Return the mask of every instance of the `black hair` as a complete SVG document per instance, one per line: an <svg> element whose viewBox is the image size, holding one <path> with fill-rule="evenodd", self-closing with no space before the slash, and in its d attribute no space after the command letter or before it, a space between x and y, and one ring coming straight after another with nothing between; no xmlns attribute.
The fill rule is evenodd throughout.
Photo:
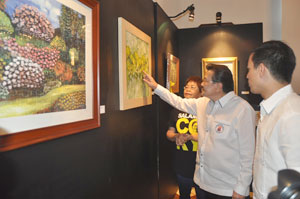
<svg viewBox="0 0 300 199"><path fill-rule="evenodd" d="M259 64L263 63L269 70L272 76L278 80L280 82L285 82L290 83L291 81L293 72L295 68L296 63L296 59L295 55L293 51L288 45L281 41L277 41L273 40L272 41L264 42L260 47L256 48L253 52L252 60L254 64L254 67L257 68Z"/></svg>
<svg viewBox="0 0 300 199"><path fill-rule="evenodd" d="M202 84L201 86L202 81L201 77L197 76L192 76L188 77L185 83L185 85L189 84L187 83L191 81L196 83L199 90L201 93L202 88Z"/></svg>
<svg viewBox="0 0 300 199"><path fill-rule="evenodd" d="M207 70L211 70L215 73L214 74L212 78L212 81L216 83L217 82L218 82L222 83L223 87L223 92L225 93L229 93L227 92L233 91L234 86L232 73L231 72L228 67L224 65L210 64L206 66Z"/></svg>

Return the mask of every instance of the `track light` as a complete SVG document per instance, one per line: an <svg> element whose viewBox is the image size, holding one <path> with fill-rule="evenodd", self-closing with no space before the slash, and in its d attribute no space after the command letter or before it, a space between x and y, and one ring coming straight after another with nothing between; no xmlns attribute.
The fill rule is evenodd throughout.
<svg viewBox="0 0 300 199"><path fill-rule="evenodd" d="M188 10L190 11L189 16L189 20L193 21L194 19L194 14L195 6L194 8L193 3L189 8Z"/></svg>
<svg viewBox="0 0 300 199"><path fill-rule="evenodd" d="M189 20L193 21L194 19L194 11L195 9L194 4L192 4L189 6L184 10L178 14L174 16L170 16L169 18L173 19L171 18L176 18L185 13L188 11L189 11Z"/></svg>
<svg viewBox="0 0 300 199"><path fill-rule="evenodd" d="M217 12L216 15L216 23L219 25L221 25L222 21L221 22L222 18L222 13L221 12Z"/></svg>

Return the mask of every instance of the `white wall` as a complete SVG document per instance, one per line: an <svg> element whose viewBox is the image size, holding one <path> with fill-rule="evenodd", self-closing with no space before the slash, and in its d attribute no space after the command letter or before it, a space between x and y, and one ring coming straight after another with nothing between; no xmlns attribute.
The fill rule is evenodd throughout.
<svg viewBox="0 0 300 199"><path fill-rule="evenodd" d="M291 46L294 51L296 55L296 61L297 63L296 68L293 75L292 84L293 87L297 93L300 93L300 22L299 24L300 16L300 1L298 0L283 0L282 3L282 40L289 44Z"/></svg>
<svg viewBox="0 0 300 199"><path fill-rule="evenodd" d="M152 0L158 3L167 14L169 16L173 16L186 9L189 5L194 4L195 8L195 18L192 22L188 20L188 14L179 18L173 22L180 29L197 27L202 24L207 24L216 23L216 13L220 11L222 14L222 22L231 22L235 24L257 23L262 22L263 24L263 41L274 40L282 40L287 42L293 49L296 55L298 61L300 64L300 23L299 24L300 16L300 0L224 0ZM297 93L300 93L300 65L298 64L293 75L292 85Z"/></svg>
<svg viewBox="0 0 300 199"><path fill-rule="evenodd" d="M186 15L174 20L175 25L180 29L187 28L192 28L197 27L202 24L207 24L216 23L216 12L222 12L222 22L231 22L235 24L256 23L262 22L264 31L263 38L264 41L272 39L281 39L281 20L277 20L281 18L281 0L211 0L154 0L161 6L168 16L172 16L176 15L187 8L189 5L194 4L195 8L195 18L192 22L188 20L188 12Z"/></svg>

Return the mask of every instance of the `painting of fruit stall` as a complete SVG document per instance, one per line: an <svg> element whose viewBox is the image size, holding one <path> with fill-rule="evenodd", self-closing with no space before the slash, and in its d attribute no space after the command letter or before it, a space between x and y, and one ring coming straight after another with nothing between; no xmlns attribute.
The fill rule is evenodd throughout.
<svg viewBox="0 0 300 199"><path fill-rule="evenodd" d="M22 137L30 138L28 143L32 144L34 139L45 140L65 135L100 126L98 113L98 79L99 31L99 2L91 0L38 0L0 0L0 129L0 149L7 135L19 132L31 132ZM42 127L44 131L34 131ZM50 137L42 138L41 134Z"/></svg>

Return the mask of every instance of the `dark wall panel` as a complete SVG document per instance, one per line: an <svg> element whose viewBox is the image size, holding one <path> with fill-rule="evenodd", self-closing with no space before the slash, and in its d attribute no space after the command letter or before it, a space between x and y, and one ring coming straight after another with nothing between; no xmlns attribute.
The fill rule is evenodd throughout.
<svg viewBox="0 0 300 199"><path fill-rule="evenodd" d="M158 100L157 105L157 118L159 126L158 128L159 148L159 199L170 199L176 193L177 189L177 185L175 175L173 171L172 158L173 148L175 144L167 140L166 136L166 132L168 128L167 125L172 107L155 96L155 99ZM176 39L176 34L177 28L164 12L158 5L156 10L157 16L157 25L156 23L157 31L157 47L156 74L157 80L161 85L166 86L166 65L167 67L166 58L168 52L178 57L178 45Z"/></svg>
<svg viewBox="0 0 300 199"><path fill-rule="evenodd" d="M84 199L115 198L132 199L147 198L152 199L158 197L157 160L157 125L155 119L156 105L151 105L119 112L118 79L118 17L123 17L150 36L153 42L154 30L154 9L152 0L100 0L100 7L100 103L106 106L106 113L101 115L101 127L73 135L0 154L0 199L7 199Z"/></svg>
<svg viewBox="0 0 300 199"><path fill-rule="evenodd" d="M189 76L193 74L202 76L202 58L215 57L238 57L238 71L239 75L238 90L239 90L238 95L247 100L256 108L260 100L260 96L249 94L251 95L242 95L240 91L249 91L248 83L246 79L247 69L247 63L248 57L251 51L262 43L262 23L256 23L254 24L230 25L225 25L219 26L215 25L201 26L199 28L187 29L182 29L178 31L179 51L179 55L181 63L180 72L181 76L180 81L180 86L184 85L184 80Z"/></svg>

